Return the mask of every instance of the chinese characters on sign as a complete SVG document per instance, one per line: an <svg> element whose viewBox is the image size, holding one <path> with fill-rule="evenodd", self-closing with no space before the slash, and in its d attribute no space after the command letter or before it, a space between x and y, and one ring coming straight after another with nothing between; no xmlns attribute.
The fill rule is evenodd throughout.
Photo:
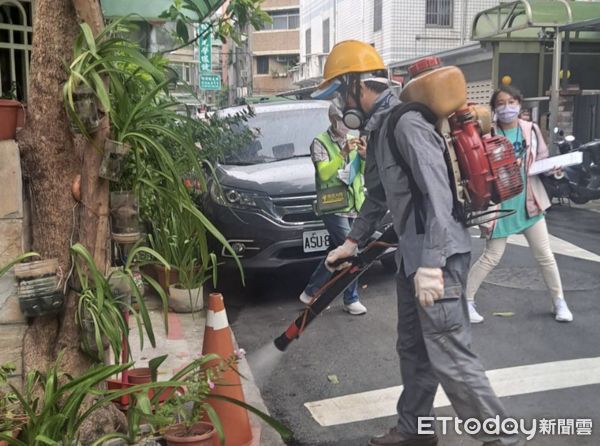
<svg viewBox="0 0 600 446"><path fill-rule="evenodd" d="M221 90L221 75L211 73L212 69L212 36L208 24L203 23L198 27L198 32L202 37L198 40L199 50L199 87L203 90Z"/></svg>
<svg viewBox="0 0 600 446"><path fill-rule="evenodd" d="M200 88L204 90L221 90L221 76L218 74L212 74L202 73L200 79Z"/></svg>
<svg viewBox="0 0 600 446"><path fill-rule="evenodd" d="M203 73L210 72L212 68L212 38L211 33L209 29L209 25L203 23L199 26L198 31L199 34L203 36L198 40L199 48L199 67L201 76Z"/></svg>

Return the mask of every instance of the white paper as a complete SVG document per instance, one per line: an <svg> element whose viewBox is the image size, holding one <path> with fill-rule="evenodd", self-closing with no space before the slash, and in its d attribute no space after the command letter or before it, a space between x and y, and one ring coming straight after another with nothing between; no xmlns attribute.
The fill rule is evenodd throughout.
<svg viewBox="0 0 600 446"><path fill-rule="evenodd" d="M527 174L531 176L551 171L556 167L566 167L581 164L583 160L582 152L574 152L535 161Z"/></svg>

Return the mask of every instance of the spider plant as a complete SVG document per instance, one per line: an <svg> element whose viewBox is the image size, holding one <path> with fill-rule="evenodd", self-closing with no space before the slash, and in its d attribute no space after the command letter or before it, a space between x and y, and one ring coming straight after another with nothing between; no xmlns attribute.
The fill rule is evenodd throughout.
<svg viewBox="0 0 600 446"><path fill-rule="evenodd" d="M120 359L124 340L128 348L127 352L131 352L128 343L129 326L126 321L124 312L128 312L136 319L140 341L140 348L143 348L144 330L153 348L156 344L156 340L149 314L144 298L135 283L132 267L134 262L141 264L152 262L158 262L168 268L169 266L162 256L153 250L142 246L135 247L130 253L122 271L114 273L118 275L128 283L133 295L132 303L127 302L115 295L110 283L110 277L105 277L97 268L89 251L82 245L78 243L72 247L77 275L81 289L76 318L79 325L83 329L84 321L91 321L94 332L91 343L86 337L82 337L82 349L95 360L99 362L103 362L104 342L106 340L113 353L116 361ZM155 280L143 274L143 278L156 292L162 301L165 329L168 329L167 319L168 303L165 293Z"/></svg>

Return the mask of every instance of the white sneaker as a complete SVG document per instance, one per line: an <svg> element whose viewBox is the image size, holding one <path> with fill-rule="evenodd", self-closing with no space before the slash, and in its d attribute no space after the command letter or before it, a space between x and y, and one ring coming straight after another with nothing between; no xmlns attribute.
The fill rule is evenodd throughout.
<svg viewBox="0 0 600 446"><path fill-rule="evenodd" d="M478 324L483 322L484 321L484 317L482 316L477 312L475 304L469 300L468 305L469 314L470 322L473 324Z"/></svg>
<svg viewBox="0 0 600 446"><path fill-rule="evenodd" d="M348 305L344 304L343 307L344 310L352 315L361 315L366 314L367 310L367 308L362 304L358 301L357 301Z"/></svg>
<svg viewBox="0 0 600 446"><path fill-rule="evenodd" d="M303 303L307 305L311 304L312 300L313 302L313 297L309 295L305 292L303 291L301 295L299 296L299 300Z"/></svg>
<svg viewBox="0 0 600 446"><path fill-rule="evenodd" d="M561 322L570 322L573 320L573 316L564 298L555 298L553 302L553 312L555 315L555 320Z"/></svg>

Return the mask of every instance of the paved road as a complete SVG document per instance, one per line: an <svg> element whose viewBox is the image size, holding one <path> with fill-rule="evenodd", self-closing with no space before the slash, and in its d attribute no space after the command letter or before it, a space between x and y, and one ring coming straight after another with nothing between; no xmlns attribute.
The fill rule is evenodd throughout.
<svg viewBox="0 0 600 446"><path fill-rule="evenodd" d="M249 352L249 361L269 410L293 428L296 438L292 445L366 445L370 436L395 424L394 405L398 389L392 388L401 385L395 351L396 333L396 306L392 275L376 264L361 281L361 299L369 309L367 316L351 317L341 310L341 301L337 301L284 353L276 353L271 347L272 339L281 333L302 308L297 299L311 271L306 269L271 274L252 280L252 289L240 291L234 284L235 276L221 281L228 308L228 314L239 344ZM548 221L567 298L575 317L572 324L559 324L550 316L550 301L530 252L518 238L508 247L503 261L478 293L478 306L487 321L473 328L473 347L482 359L491 379L512 415L526 419L530 425L532 419L592 419L592 436L558 435L537 436L530 444L547 446L600 445L600 331L599 317L600 279L600 215L593 211L560 207L550 210ZM473 445L478 444L467 437L448 434L441 445ZM440 394L437 415L452 415L452 410ZM483 241L473 238L473 257L477 258L483 248ZM493 312L513 312L514 316L506 318L492 316Z"/></svg>

